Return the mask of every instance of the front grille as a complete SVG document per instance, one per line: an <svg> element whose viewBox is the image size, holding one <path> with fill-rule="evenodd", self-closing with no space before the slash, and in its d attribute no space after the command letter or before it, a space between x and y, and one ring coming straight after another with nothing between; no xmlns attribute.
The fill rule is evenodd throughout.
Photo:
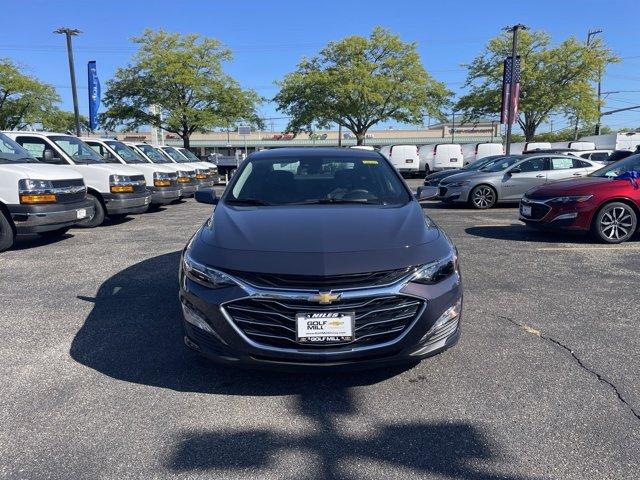
<svg viewBox="0 0 640 480"><path fill-rule="evenodd" d="M72 187L82 187L83 189L75 193L56 193L57 202L62 203L71 203L81 201L85 198L86 194L86 190L84 182L82 179L71 179L67 180L52 180L51 182L54 189L62 189Z"/></svg>
<svg viewBox="0 0 640 480"><path fill-rule="evenodd" d="M282 348L294 348L308 350L322 350L328 347L376 345L396 339L408 328L421 310L424 302L419 299L398 295L381 296L337 301L330 305L321 305L303 300L290 300L259 298L248 298L228 303L224 307L238 327L248 338L265 345ZM328 343L324 344L298 343L296 337L296 313L317 313L330 311L345 312L355 312L354 340L347 343Z"/></svg>
<svg viewBox="0 0 640 480"><path fill-rule="evenodd" d="M395 283L410 272L413 268L407 268L383 271L362 273L324 276L258 273L231 271L226 272L250 284L258 287L292 289L299 290L305 289L314 290L322 290L375 287Z"/></svg>
<svg viewBox="0 0 640 480"><path fill-rule="evenodd" d="M530 206L532 209L531 215L523 218L534 220L539 220L546 216L551 209L548 205L539 203L531 202L527 199L523 199L521 203L524 205Z"/></svg>

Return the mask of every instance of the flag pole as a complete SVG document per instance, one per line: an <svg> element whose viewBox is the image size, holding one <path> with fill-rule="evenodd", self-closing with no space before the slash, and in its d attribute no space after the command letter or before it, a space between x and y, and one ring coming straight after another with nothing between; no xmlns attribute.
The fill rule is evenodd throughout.
<svg viewBox="0 0 640 480"><path fill-rule="evenodd" d="M512 54L509 90L509 98L507 114L507 133L505 154L509 156L510 152L512 131L512 124L514 120L514 116L516 76L516 62L517 54L518 30L524 30L528 27L522 24L517 24L513 26L505 28L506 31L512 31Z"/></svg>

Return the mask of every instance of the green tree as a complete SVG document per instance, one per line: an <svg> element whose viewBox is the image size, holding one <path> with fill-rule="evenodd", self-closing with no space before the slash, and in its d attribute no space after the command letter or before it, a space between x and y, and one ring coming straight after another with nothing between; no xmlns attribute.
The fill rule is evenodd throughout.
<svg viewBox="0 0 640 480"><path fill-rule="evenodd" d="M23 128L30 124L41 122L44 115L53 108L61 100L52 86L42 83L33 77L22 72L21 68L8 59L0 59L0 130L7 130Z"/></svg>
<svg viewBox="0 0 640 480"><path fill-rule="evenodd" d="M43 130L58 132L65 132L70 131L75 133L75 116L73 112L65 111L55 107L44 113L41 123ZM89 131L89 122L87 118L81 115L80 116L80 125L82 130Z"/></svg>
<svg viewBox="0 0 640 480"><path fill-rule="evenodd" d="M147 125L161 128L182 138L185 147L189 146L190 136L197 131L201 132L240 121L262 126L255 108L261 99L253 90L243 90L237 82L223 71L222 63L232 59L231 52L217 40L193 34L182 35L160 31L145 30L142 36L131 39L139 46L131 64L117 70L113 79L109 80L103 102L107 109L100 117L102 123L108 130L123 126L128 130Z"/></svg>
<svg viewBox="0 0 640 480"><path fill-rule="evenodd" d="M274 99L278 106L278 110L290 116L287 130L296 133L303 131L311 132L315 128L325 128L334 122L353 132L359 145L363 144L367 130L377 123L392 119L398 122L420 124L426 114L439 118L443 117L441 110L447 103L450 93L443 84L433 79L424 69L414 43L404 43L399 37L377 26L369 37L351 36L339 41L331 42L316 56L310 59L303 58L294 72L290 73L279 83L280 90Z"/></svg>
<svg viewBox="0 0 640 480"><path fill-rule="evenodd" d="M599 38L588 46L572 37L555 46L551 46L550 36L540 31L533 32L521 31L519 37L518 54L521 58L521 72L519 112L517 120L528 142L533 139L536 131L551 113L559 113L568 118L579 118L586 122L596 120L598 106L596 93L592 83L606 64L619 61ZM500 111L503 68L503 60L511 54L511 34L505 33L489 41L483 52L469 64L466 85L469 92L458 100L456 109L464 112L466 119L472 119L496 114Z"/></svg>

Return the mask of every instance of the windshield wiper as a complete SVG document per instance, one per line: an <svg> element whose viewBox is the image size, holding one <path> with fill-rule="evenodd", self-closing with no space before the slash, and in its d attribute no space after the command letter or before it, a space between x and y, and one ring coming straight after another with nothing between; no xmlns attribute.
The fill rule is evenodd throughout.
<svg viewBox="0 0 640 480"><path fill-rule="evenodd" d="M248 205L252 205L263 206L274 205L271 203L267 202L263 200L252 198L247 198L245 199L234 199L226 200L226 203L233 204Z"/></svg>
<svg viewBox="0 0 640 480"><path fill-rule="evenodd" d="M298 202L292 202L287 204L292 205L297 205L320 204L380 204L377 202L371 202L366 199L342 199L324 198L322 199L315 199Z"/></svg>

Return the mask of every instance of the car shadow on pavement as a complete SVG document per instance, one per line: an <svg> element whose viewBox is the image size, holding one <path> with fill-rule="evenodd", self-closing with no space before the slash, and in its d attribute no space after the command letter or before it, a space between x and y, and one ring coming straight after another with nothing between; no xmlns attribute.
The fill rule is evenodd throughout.
<svg viewBox="0 0 640 480"><path fill-rule="evenodd" d="M82 300L93 303L93 309L71 343L70 354L73 359L86 366L116 379L180 391L237 395L278 395L298 393L300 385L314 385L318 378L325 378L320 374L314 375L271 372L234 368L216 364L190 351L184 346L180 307L178 297L178 266L181 252L174 252L146 260L117 273L101 285L95 297L78 297ZM395 375L413 365L353 374L346 373L336 376L333 387L338 388L375 383ZM297 377L299 381L292 381L292 377Z"/></svg>
<svg viewBox="0 0 640 480"><path fill-rule="evenodd" d="M73 237L73 232L71 232L58 236L48 237L37 235L21 235L17 236L14 244L10 249L16 251L30 249L51 245L69 239Z"/></svg>
<svg viewBox="0 0 640 480"><path fill-rule="evenodd" d="M222 478L242 473L245 477L263 478L277 471L277 478L332 479L353 479L371 476L373 470L378 478L386 478L385 471L404 472L407 478L416 472L421 479L427 474L451 478L480 479L522 479L526 477L495 474L489 471L494 463L505 458L496 444L478 427L464 421L399 423L376 422L359 412L352 391L347 389L308 388L295 398L291 414L305 417L312 427L286 434L276 429L259 428L238 430L230 428L219 431L199 431L187 430L176 433L171 451L163 453L165 468L178 472L214 472ZM367 425L366 431L357 435L345 433L345 423L352 422L355 415L360 415L358 422ZM282 459L292 462L294 454L298 459L293 465L283 468Z"/></svg>
<svg viewBox="0 0 640 480"><path fill-rule="evenodd" d="M473 236L491 239L528 242L553 243L592 244L597 244L589 235L585 235L551 231L537 230L521 225L512 225L478 226L465 228L466 233Z"/></svg>

